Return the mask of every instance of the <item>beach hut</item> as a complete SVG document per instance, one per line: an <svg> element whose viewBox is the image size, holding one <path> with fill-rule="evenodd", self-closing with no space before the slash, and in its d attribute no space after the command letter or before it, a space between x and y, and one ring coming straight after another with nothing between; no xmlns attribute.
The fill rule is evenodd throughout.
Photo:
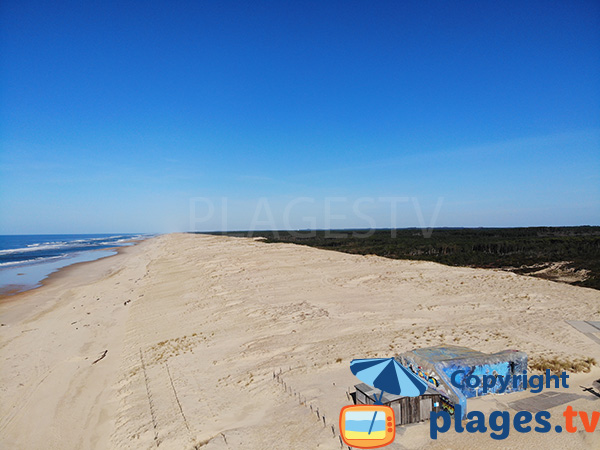
<svg viewBox="0 0 600 450"><path fill-rule="evenodd" d="M392 394L384 392L380 402L384 405L391 407L394 411L396 425L402 425L429 420L431 411L441 411L441 394L434 389L428 388L426 392L420 396L410 397ZM381 391L363 383L355 385L355 399L357 404L375 404L381 393Z"/></svg>
<svg viewBox="0 0 600 450"><path fill-rule="evenodd" d="M452 375L457 371L463 371L457 381L463 380L470 375L481 377L485 375L508 376L512 377L516 375L515 383L510 383L504 393L519 391L524 389L522 381L519 377L527 368L527 354L516 350L508 350L492 354L488 354L464 347L448 345L416 349L396 356L397 361L428 382L429 386L441 394L440 406L451 413L455 413L453 405L457 404L461 406L463 419L467 411L466 399L473 397L484 395L482 386L470 387L464 382L462 387L454 386L451 381ZM488 389L487 394L496 393L501 388L499 379L495 385Z"/></svg>

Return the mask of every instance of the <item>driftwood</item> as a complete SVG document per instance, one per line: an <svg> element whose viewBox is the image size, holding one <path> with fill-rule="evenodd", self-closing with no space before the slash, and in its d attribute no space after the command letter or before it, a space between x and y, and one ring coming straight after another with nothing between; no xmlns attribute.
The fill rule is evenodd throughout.
<svg viewBox="0 0 600 450"><path fill-rule="evenodd" d="M104 358L106 357L108 350L105 350L101 356L93 362L92 361L92 365L98 362Z"/></svg>

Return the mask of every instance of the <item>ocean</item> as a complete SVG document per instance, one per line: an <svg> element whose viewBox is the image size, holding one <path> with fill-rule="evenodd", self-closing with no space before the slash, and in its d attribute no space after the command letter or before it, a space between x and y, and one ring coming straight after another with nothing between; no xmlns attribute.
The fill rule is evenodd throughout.
<svg viewBox="0 0 600 450"><path fill-rule="evenodd" d="M0 294L7 295L13 294L40 286L40 282L49 275L63 267L80 262L90 261L116 254L111 248L132 245L137 241L151 237L147 234L71 234L69 235L0 235Z"/></svg>

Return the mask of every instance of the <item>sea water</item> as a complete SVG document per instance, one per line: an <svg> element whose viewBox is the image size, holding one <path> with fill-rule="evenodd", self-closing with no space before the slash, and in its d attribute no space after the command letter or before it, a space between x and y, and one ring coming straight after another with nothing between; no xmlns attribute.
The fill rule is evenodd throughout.
<svg viewBox="0 0 600 450"><path fill-rule="evenodd" d="M0 235L0 294L9 295L40 286L40 282L49 275L61 268L76 263L90 261L116 254L111 248L132 245L137 241L150 237L150 235L136 234L72 234L70 235Z"/></svg>

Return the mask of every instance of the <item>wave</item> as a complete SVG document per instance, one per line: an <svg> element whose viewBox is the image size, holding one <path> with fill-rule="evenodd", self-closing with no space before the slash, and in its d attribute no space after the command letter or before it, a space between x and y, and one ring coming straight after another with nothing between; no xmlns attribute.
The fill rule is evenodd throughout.
<svg viewBox="0 0 600 450"><path fill-rule="evenodd" d="M14 266L34 264L42 262L47 262L53 260L62 259L68 255L64 254L60 255L48 257L41 257L25 260L16 261L12 261L0 263L0 268L2 268Z"/></svg>
<svg viewBox="0 0 600 450"><path fill-rule="evenodd" d="M41 244L35 247L26 247L22 248L10 249L0 250L0 255L8 255L22 253L39 251L44 250L51 250L63 248L68 246L63 244L61 245L43 245Z"/></svg>
<svg viewBox="0 0 600 450"><path fill-rule="evenodd" d="M120 245L129 240L136 240L143 239L144 235L133 235L131 236L123 235L110 236L91 238L57 241L50 241L38 243L33 243L21 248L6 249L0 250L0 256L5 255L14 255L22 253L49 251L58 251L72 249L81 249L112 245Z"/></svg>

